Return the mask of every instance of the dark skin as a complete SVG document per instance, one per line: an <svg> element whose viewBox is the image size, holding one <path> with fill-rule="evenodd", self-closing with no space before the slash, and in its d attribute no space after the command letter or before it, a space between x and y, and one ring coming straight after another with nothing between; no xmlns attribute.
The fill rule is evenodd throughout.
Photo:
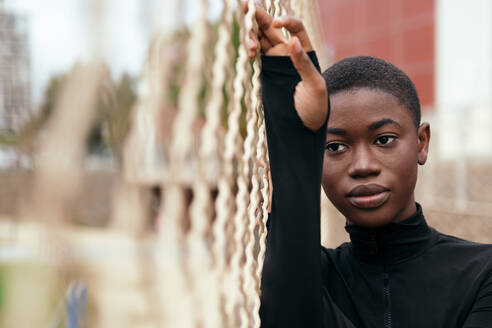
<svg viewBox="0 0 492 328"><path fill-rule="evenodd" d="M430 136L430 128L428 123L423 123L416 129L409 110L399 103L393 95L374 89L362 88L353 90L341 91L330 96L331 112L327 128L326 147L323 166L322 184L326 195L334 205L346 218L348 223L368 227L382 226L392 222L399 222L411 216L416 210L414 190L417 179L417 170L418 164L422 165L426 162Z"/></svg>
<svg viewBox="0 0 492 328"><path fill-rule="evenodd" d="M290 57L302 80L296 87L294 94L294 101L297 112L303 123L310 130L315 131L319 129L325 121L328 114L328 95L324 79L316 69L307 55L308 52L313 50L312 44L302 23L299 19L289 16L273 19L261 6L257 5L255 15L258 24L259 30L258 36L251 34L251 41L249 45L249 57L254 58L259 47L261 53L268 56L290 56ZM291 36L290 40L287 40L282 33L281 28L284 28L290 32ZM248 10L247 2L244 10Z"/></svg>
<svg viewBox="0 0 492 328"><path fill-rule="evenodd" d="M382 226L392 222L399 222L411 216L416 210L414 195L414 190L417 178L417 167L426 163L430 137L430 127L428 123L423 123L417 128L408 109L401 105L395 97L386 92L374 89L362 88L338 92L329 96L331 110L327 130L326 147L323 166L322 185L326 195L334 205L346 218L348 223L368 227ZM301 21L293 17L285 17L275 20L257 5L256 16L259 27L258 36L251 35L250 50L250 57L253 58L258 48L264 55L283 56L290 56L302 79L295 89L294 100L296 109L305 126L314 131L321 127L328 114L327 92L323 77L312 65L306 53L313 49L310 41ZM293 36L287 41L281 33L280 27L285 27Z"/></svg>

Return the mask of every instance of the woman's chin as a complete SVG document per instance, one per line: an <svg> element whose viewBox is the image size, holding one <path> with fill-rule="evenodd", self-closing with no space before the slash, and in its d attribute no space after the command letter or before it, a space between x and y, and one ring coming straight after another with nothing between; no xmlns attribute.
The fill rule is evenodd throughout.
<svg viewBox="0 0 492 328"><path fill-rule="evenodd" d="M393 216L389 215L383 208L377 208L375 209L365 210L357 209L349 211L342 212L347 220L347 224L360 226L362 227L373 228L385 226L393 221Z"/></svg>

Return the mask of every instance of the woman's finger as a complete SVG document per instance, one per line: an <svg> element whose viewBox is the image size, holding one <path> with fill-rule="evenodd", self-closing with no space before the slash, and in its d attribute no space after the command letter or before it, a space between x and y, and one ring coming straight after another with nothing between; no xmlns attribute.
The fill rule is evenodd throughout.
<svg viewBox="0 0 492 328"><path fill-rule="evenodd" d="M324 87L324 81L322 77L311 61L306 52L303 48L301 44L299 39L294 35L289 42L289 51L291 59L302 80L308 84L317 85L321 85L321 87Z"/></svg>
<svg viewBox="0 0 492 328"><path fill-rule="evenodd" d="M291 36L294 36L298 38L302 47L304 51L308 52L313 50L312 44L301 20L291 16L284 16L275 19L272 23L272 27L276 28L280 28L282 27L286 29L290 32Z"/></svg>
<svg viewBox="0 0 492 328"><path fill-rule="evenodd" d="M293 36L288 44L290 56L295 67L301 77L302 81L297 84L294 95L294 101L296 110L304 125L312 131L317 131L326 120L329 111L328 98L328 94L325 81L314 65L309 57L302 48L300 42L296 36Z"/></svg>
<svg viewBox="0 0 492 328"><path fill-rule="evenodd" d="M263 33L263 36L267 38L272 46L282 43L286 43L287 41L282 34L282 31L278 28L272 27L273 17L268 14L264 9L257 5L256 10L255 16L257 21L259 30Z"/></svg>
<svg viewBox="0 0 492 328"><path fill-rule="evenodd" d="M260 40L261 52L265 54L269 51L272 46L272 45L267 38L261 38Z"/></svg>

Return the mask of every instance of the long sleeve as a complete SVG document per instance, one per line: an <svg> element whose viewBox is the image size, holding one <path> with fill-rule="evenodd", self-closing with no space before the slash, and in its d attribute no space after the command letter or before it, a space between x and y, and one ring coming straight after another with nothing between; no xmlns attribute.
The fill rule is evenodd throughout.
<svg viewBox="0 0 492 328"><path fill-rule="evenodd" d="M320 186L326 125L314 133L304 126L294 107L293 98L294 89L300 78L289 57L263 57L262 88L273 189L272 211L269 217L266 258L264 264L262 280L262 306L260 312L262 319L262 327L323 327L321 268L320 257ZM319 65L314 53L309 53L310 57L319 70Z"/></svg>
<svg viewBox="0 0 492 328"><path fill-rule="evenodd" d="M477 298L467 319L465 323L463 328L486 328L492 326L492 272L489 272L487 280L483 284L478 294Z"/></svg>
<svg viewBox="0 0 492 328"><path fill-rule="evenodd" d="M378 230L376 235L373 230L354 226L347 228L352 241L332 250L320 251L320 186L326 123L315 133L304 126L294 106L293 93L300 78L289 57L263 57L262 84L263 98L273 189L272 210L269 217L266 255L263 270L260 314L263 328L291 327L334 328L377 327L383 326L481 328L492 327L492 245L477 244L439 233L428 226L420 209L412 216L401 222L393 223ZM319 69L315 54L310 52L310 58ZM374 242L378 247L373 252Z"/></svg>

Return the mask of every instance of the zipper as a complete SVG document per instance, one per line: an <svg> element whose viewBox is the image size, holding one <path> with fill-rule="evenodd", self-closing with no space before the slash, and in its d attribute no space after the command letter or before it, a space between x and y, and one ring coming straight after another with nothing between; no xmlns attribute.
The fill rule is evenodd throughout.
<svg viewBox="0 0 492 328"><path fill-rule="evenodd" d="M384 304L385 309L384 314L384 327L387 328L392 328L392 324L391 305L391 295L389 283L389 274L386 272L384 272L384 284L383 286Z"/></svg>
<svg viewBox="0 0 492 328"><path fill-rule="evenodd" d="M376 235L375 234L371 234L370 237L370 244L369 251L371 255L377 255L378 253L378 247L376 239Z"/></svg>

